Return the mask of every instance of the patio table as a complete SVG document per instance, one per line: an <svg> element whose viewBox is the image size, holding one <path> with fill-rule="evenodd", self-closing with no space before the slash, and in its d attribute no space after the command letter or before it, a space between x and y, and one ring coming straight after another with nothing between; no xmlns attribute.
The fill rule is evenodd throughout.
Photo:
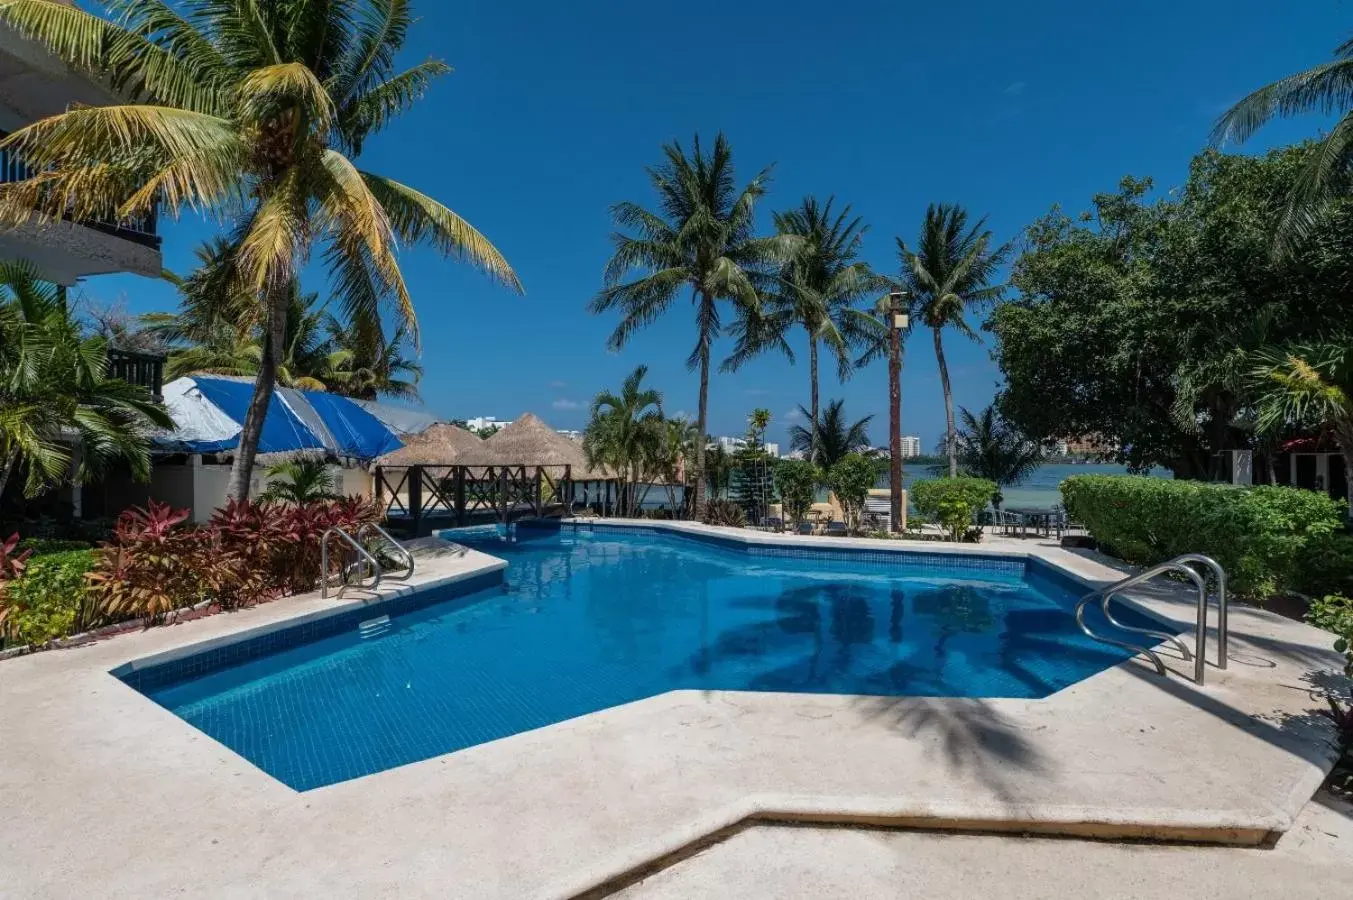
<svg viewBox="0 0 1353 900"><path fill-rule="evenodd" d="M1051 520L1055 512L1051 509L1035 508L1007 507L1006 511L1020 517L1022 521L1021 528L1021 536L1023 536L1026 526L1031 527L1035 533L1045 536L1051 536Z"/></svg>

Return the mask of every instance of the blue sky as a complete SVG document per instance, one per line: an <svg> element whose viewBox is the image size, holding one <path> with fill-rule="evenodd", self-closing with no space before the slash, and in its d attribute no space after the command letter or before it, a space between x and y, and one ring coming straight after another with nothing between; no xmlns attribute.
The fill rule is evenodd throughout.
<svg viewBox="0 0 1353 900"><path fill-rule="evenodd" d="M537 412L557 427L582 427L590 397L645 363L670 412L695 413L697 382L683 364L695 338L687 301L617 354L603 346L615 320L586 313L610 251L608 205L620 199L651 202L644 167L657 162L662 142L725 131L743 179L776 164L762 219L810 194L851 204L870 226L864 256L881 271L896 271L894 235L914 236L928 201L964 203L1005 241L1056 203L1077 211L1127 173L1152 176L1161 188L1180 183L1216 116L1241 95L1277 77L1324 60L1353 27L1349 5L1335 0L1139 0L1129 3L1041 0L1007 3L954 0L946 4L841 0L827 7L789 2L688 0L683 3L422 0L406 60L442 57L457 71L434 87L420 107L370 143L359 164L416 186L445 202L487 234L513 263L528 291L518 298L469 269L417 248L401 256L423 328L426 405L447 418ZM782 437L793 409L808 397L807 367L769 358L712 380L711 432L742 433L748 410L763 405L774 413L771 438ZM936 363L928 335L916 333L908 346L904 382L904 428L932 446L944 428ZM1000 379L986 346L946 333L957 402L977 409L989 401ZM879 363L841 386L824 366L823 398L844 397L851 416L877 415L870 436L880 444L886 435L886 368ZM133 312L172 308L176 299L168 285L130 275L89 279L83 293L101 302L124 302ZM213 231L209 223L188 219L163 225L166 266L186 272L194 246ZM1247 152L1313 134L1318 120L1271 125Z"/></svg>

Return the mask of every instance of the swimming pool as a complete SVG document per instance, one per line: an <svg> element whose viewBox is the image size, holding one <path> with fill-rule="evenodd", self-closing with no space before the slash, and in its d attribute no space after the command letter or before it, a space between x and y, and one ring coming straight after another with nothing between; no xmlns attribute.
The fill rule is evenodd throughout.
<svg viewBox="0 0 1353 900"><path fill-rule="evenodd" d="M734 547L716 541L619 528L588 530L521 530L511 543L494 533L470 543L509 562L504 581L433 590L422 606L381 621L327 623L327 637L310 625L273 634L247 650L226 648L119 675L129 684L287 785L304 791L409 763L676 689L982 697L1040 698L1124 660L1129 654L1086 638L1076 627L1071 611L1082 587L1050 566L1017 558L912 552L807 550L796 547ZM1149 624L1127 612L1129 624Z"/></svg>

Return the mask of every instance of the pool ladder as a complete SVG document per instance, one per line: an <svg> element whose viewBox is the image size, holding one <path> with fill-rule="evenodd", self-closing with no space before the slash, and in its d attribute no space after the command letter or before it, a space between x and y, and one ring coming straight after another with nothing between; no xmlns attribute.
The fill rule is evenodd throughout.
<svg viewBox="0 0 1353 900"><path fill-rule="evenodd" d="M340 527L333 527L325 531L320 539L321 557L321 597L327 599L333 583L330 574L330 545L333 538L340 538L355 554L355 559L340 569L338 589L335 596L341 598L348 586L374 592L384 580L406 580L414 574L415 563L413 555L381 527L374 523L367 523L359 528L355 537ZM365 539L373 535L379 538L385 546L392 549L401 563L399 568L389 572L383 569L377 557L364 544Z"/></svg>
<svg viewBox="0 0 1353 900"><path fill-rule="evenodd" d="M1075 610L1077 624L1085 634L1095 640L1145 655L1155 666L1160 675L1167 676L1169 671L1159 656L1150 649L1097 634L1085 624L1084 616L1086 607L1095 600L1099 600L1102 612L1108 621L1120 630L1147 635L1172 644L1181 652L1185 661L1194 660L1194 681L1200 686L1204 684L1208 611L1208 578L1195 567L1200 565L1214 577L1217 586L1218 622L1218 669L1227 669L1228 609L1227 581L1225 571L1215 560L1200 554L1184 554L1103 588L1091 592L1081 599ZM1126 625L1114 617L1109 604L1117 594L1166 573L1182 574L1191 581L1197 592L1196 635L1196 652L1191 652L1186 644L1176 636L1165 632Z"/></svg>

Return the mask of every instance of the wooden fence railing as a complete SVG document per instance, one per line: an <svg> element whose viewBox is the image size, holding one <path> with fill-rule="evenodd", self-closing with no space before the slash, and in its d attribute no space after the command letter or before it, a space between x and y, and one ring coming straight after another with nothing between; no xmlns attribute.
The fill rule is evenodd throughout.
<svg viewBox="0 0 1353 900"><path fill-rule="evenodd" d="M490 521L506 523L518 518L570 513L573 492L572 466L507 465L503 466L414 465L410 466L377 466L374 475L374 491L386 518L407 525L415 535L422 535L437 527L459 527Z"/></svg>

